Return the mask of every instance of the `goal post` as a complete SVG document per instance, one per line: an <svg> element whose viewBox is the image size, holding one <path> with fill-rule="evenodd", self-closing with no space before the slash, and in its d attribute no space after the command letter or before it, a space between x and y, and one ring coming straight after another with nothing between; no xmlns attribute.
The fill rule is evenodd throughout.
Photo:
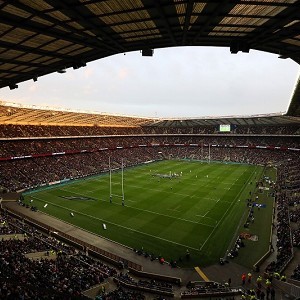
<svg viewBox="0 0 300 300"><path fill-rule="evenodd" d="M112 203L112 179L111 164L111 160L109 156L109 194L110 192L109 199L110 203Z"/></svg>
<svg viewBox="0 0 300 300"><path fill-rule="evenodd" d="M109 199L110 203L112 203L113 197L118 197L122 199L122 206L125 206L125 201L124 184L124 162L122 157L121 164L121 195L113 194L112 191L112 172L111 163L111 159L109 156Z"/></svg>
<svg viewBox="0 0 300 300"><path fill-rule="evenodd" d="M124 191L124 168L123 157L122 160L122 168L121 166L122 170L122 174L121 178L122 184L122 206L126 205L125 204Z"/></svg>

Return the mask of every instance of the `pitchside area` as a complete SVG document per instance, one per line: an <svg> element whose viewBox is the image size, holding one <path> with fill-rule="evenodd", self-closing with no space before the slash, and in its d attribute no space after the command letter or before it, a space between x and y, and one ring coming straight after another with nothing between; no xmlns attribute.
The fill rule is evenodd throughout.
<svg viewBox="0 0 300 300"><path fill-rule="evenodd" d="M121 171L112 173L112 203L110 203L109 175L105 174L52 187L28 193L24 196L26 203L30 202L40 210L92 232L133 248L158 256L163 256L167 261L176 260L181 266L191 266L212 264L220 259L231 246L248 213L247 200L255 190L255 184L262 175L263 167L242 164L208 163L196 161L182 161L169 160L145 164L135 167L124 169L124 207L122 204ZM187 249L191 255L187 259Z"/></svg>

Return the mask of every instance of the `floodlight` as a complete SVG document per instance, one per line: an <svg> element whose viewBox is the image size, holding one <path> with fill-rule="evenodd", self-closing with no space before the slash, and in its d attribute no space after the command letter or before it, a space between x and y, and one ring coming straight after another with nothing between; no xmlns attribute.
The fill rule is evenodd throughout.
<svg viewBox="0 0 300 300"><path fill-rule="evenodd" d="M9 85L10 90L17 89L18 87L18 85L14 83Z"/></svg>
<svg viewBox="0 0 300 300"><path fill-rule="evenodd" d="M284 59L290 58L286 55L278 55L280 56L277 58Z"/></svg>
<svg viewBox="0 0 300 300"><path fill-rule="evenodd" d="M230 45L230 50L231 54L237 54L239 50L239 46L237 41L232 41Z"/></svg>
<svg viewBox="0 0 300 300"><path fill-rule="evenodd" d="M78 69L82 67L85 67L86 65L87 64L83 61L77 61L79 62L75 62L73 65L73 69L75 70Z"/></svg>
<svg viewBox="0 0 300 300"><path fill-rule="evenodd" d="M143 49L142 52L142 56L153 56L154 50L152 49Z"/></svg>
<svg viewBox="0 0 300 300"><path fill-rule="evenodd" d="M244 42L240 42L240 47L239 47L241 51L245 53L249 53L250 49L250 47L248 43L243 41Z"/></svg>
<svg viewBox="0 0 300 300"><path fill-rule="evenodd" d="M240 51L244 52L245 53L249 53L250 50L250 46L248 42L244 41L232 41L230 44L230 51L232 54L236 54Z"/></svg>

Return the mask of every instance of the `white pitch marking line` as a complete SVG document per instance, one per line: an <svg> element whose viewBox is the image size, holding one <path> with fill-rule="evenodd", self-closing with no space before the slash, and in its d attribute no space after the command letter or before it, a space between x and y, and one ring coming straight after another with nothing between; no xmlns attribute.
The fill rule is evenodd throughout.
<svg viewBox="0 0 300 300"><path fill-rule="evenodd" d="M174 208L175 209L171 209L169 208L170 209L166 209L170 211L181 212L181 211Z"/></svg>
<svg viewBox="0 0 300 300"><path fill-rule="evenodd" d="M204 217L211 211L207 211L204 215L197 214L196 217Z"/></svg>
<svg viewBox="0 0 300 300"><path fill-rule="evenodd" d="M174 244L178 245L191 249L198 251L199 249L179 243L166 239L156 236L143 232L118 224L96 217L80 212L60 205L51 203L52 205L60 207L67 210L71 210L73 212L77 213L77 214L86 216L93 219L99 220L102 222L106 222L106 223L114 225L118 227L124 228L131 231L135 232L158 239ZM33 196L32 198L38 199L39 200L43 202L47 202L37 197Z"/></svg>
<svg viewBox="0 0 300 300"><path fill-rule="evenodd" d="M136 207L130 206L127 205L126 207L141 211L147 212L150 213L167 217L191 223L204 225L205 226L214 228L214 226L207 224L202 223L182 218L178 218L173 216L160 213L149 210L141 209ZM81 196L83 195L72 191L68 191L74 194L76 194ZM108 201L100 199L96 199L98 200L107 203ZM112 204L114 205L118 205L120 206L122 204L118 204L113 202ZM66 191L68 190L61 189L60 190ZM44 191L47 193L48 193L48 191ZM128 201L130 200L125 200ZM59 197L58 195L57 197Z"/></svg>
<svg viewBox="0 0 300 300"><path fill-rule="evenodd" d="M202 199L210 200L211 201L218 202L219 200L220 199L215 199L207 197L203 197Z"/></svg>
<svg viewBox="0 0 300 300"><path fill-rule="evenodd" d="M218 227L218 226L227 214L227 211L232 207L235 202L236 204L236 200L244 190L242 191L237 195L236 196L234 200L228 207L227 209L221 218L216 224L216 225L205 241L202 245L200 249L199 248L200 252L210 238L215 231ZM254 172L254 170L251 175L248 177L247 182L248 183L252 177Z"/></svg>

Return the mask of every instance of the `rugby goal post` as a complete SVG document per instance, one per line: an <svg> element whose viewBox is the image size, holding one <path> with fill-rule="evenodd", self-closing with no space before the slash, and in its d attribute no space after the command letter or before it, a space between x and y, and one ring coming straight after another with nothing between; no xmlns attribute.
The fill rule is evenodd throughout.
<svg viewBox="0 0 300 300"><path fill-rule="evenodd" d="M112 175L111 162L111 158L109 157L109 187L110 192L109 199L110 203L112 203L113 196L116 197L122 198L122 206L125 206L125 202L124 185L124 164L123 159L122 157L121 164L121 195L113 194L112 191Z"/></svg>

